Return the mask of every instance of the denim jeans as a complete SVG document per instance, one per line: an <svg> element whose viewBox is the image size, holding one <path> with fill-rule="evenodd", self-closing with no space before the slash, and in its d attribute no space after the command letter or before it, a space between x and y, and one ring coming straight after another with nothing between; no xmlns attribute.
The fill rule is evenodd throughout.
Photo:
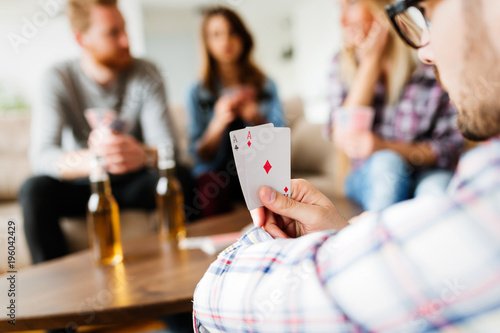
<svg viewBox="0 0 500 333"><path fill-rule="evenodd" d="M361 204L365 210L374 211L381 211L396 203L409 199L414 196L433 195L444 194L449 183L453 175L451 171L443 169L433 169L414 172L412 167L398 154L390 150L383 150L374 153L366 162L348 176L345 183L345 192L347 197Z"/></svg>

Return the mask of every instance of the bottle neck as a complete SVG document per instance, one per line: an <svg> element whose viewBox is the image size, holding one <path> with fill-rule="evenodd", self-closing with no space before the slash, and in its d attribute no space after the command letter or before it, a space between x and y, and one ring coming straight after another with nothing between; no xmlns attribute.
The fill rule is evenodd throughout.
<svg viewBox="0 0 500 333"><path fill-rule="evenodd" d="M97 156L93 156L91 160L90 169L90 174L89 178L91 185L91 189L93 193L100 193L111 194L111 187L108 175L106 171L104 160L102 157Z"/></svg>
<svg viewBox="0 0 500 333"><path fill-rule="evenodd" d="M158 155L158 169L161 173L165 173L169 171L167 170L171 170L175 169L176 164L175 159L174 148L172 143L161 143L163 144L159 144L157 149Z"/></svg>
<svg viewBox="0 0 500 333"><path fill-rule="evenodd" d="M109 179L105 180L95 181L91 181L91 193L104 194L108 195L112 194L111 187Z"/></svg>
<svg viewBox="0 0 500 333"><path fill-rule="evenodd" d="M161 168L159 169L159 173L160 177L164 177L171 178L176 176L175 173L175 167L171 167L173 168Z"/></svg>

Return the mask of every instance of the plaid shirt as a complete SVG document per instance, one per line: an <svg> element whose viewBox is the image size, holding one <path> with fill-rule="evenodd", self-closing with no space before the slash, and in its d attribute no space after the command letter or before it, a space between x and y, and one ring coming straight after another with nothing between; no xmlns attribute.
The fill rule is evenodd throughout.
<svg viewBox="0 0 500 333"><path fill-rule="evenodd" d="M437 156L437 166L450 169L454 168L464 145L464 140L457 127L457 111L451 104L448 94L442 90L436 79L433 67L421 63L412 75L404 88L400 99L396 105L386 105L386 93L385 85L380 81L376 84L374 98L372 106L375 110L373 132L382 138L387 140L408 143L418 142L423 143L428 143ZM348 93L348 87L340 80L340 64L338 55L333 62L329 98L332 112L343 105ZM327 136L331 138L332 118L331 116L327 129Z"/></svg>
<svg viewBox="0 0 500 333"><path fill-rule="evenodd" d="M500 138L481 145L463 156L448 195L437 197L422 197L396 205L383 212L369 215L339 232L327 231L312 234L295 239L274 239L260 228L254 228L237 242L220 254L198 285L194 298L195 332L460 332L472 332L491 333L500 331Z"/></svg>

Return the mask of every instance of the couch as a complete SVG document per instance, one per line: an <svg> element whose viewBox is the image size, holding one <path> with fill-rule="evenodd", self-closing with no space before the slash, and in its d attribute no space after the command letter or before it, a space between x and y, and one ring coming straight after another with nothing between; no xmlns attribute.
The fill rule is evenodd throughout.
<svg viewBox="0 0 500 333"><path fill-rule="evenodd" d="M0 249L6 249L7 237L7 221L12 218L16 223L16 267L20 268L31 264L31 259L24 234L21 208L16 199L20 187L25 179L29 177L31 173L27 156L29 144L30 130L30 115L26 113L0 115L0 226ZM292 178L307 178L324 193L331 198L339 197L341 181L334 180L343 176L335 173L332 144L322 137L322 125L308 123L304 116L302 103L300 98L293 98L283 102L288 124L291 129L292 159ZM126 240L154 232L156 227L155 216L153 212L127 210L121 213L122 238ZM71 219L64 218L60 223L71 251L77 251L88 247L88 239L85 218ZM190 164L190 159L187 153L188 139L186 135L186 111L181 107L171 107L171 113L179 140L180 158L184 164ZM360 208L340 199L339 204L339 209L345 216L350 217L360 212ZM6 260L2 260L0 264L0 272L7 271ZM246 209L244 206L237 209Z"/></svg>

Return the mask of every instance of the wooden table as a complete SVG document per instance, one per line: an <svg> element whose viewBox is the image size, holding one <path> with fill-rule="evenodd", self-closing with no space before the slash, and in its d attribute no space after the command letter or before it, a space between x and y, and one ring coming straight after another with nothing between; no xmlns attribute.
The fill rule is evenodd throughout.
<svg viewBox="0 0 500 333"><path fill-rule="evenodd" d="M72 325L104 325L147 318L155 318L164 315L191 311L193 293L196 285L216 256L206 254L199 250L180 250L170 244L160 244L155 234L146 238L124 243L125 262L114 267L94 265L89 250L69 255L62 258L21 269L17 275L16 326L9 324L5 309L6 304L0 304L0 332L11 331L62 328ZM238 210L231 214L198 222L188 226L188 236L193 237L239 231L252 220L247 210ZM5 300L7 291L6 275L2 275L0 285L2 287L0 300Z"/></svg>

